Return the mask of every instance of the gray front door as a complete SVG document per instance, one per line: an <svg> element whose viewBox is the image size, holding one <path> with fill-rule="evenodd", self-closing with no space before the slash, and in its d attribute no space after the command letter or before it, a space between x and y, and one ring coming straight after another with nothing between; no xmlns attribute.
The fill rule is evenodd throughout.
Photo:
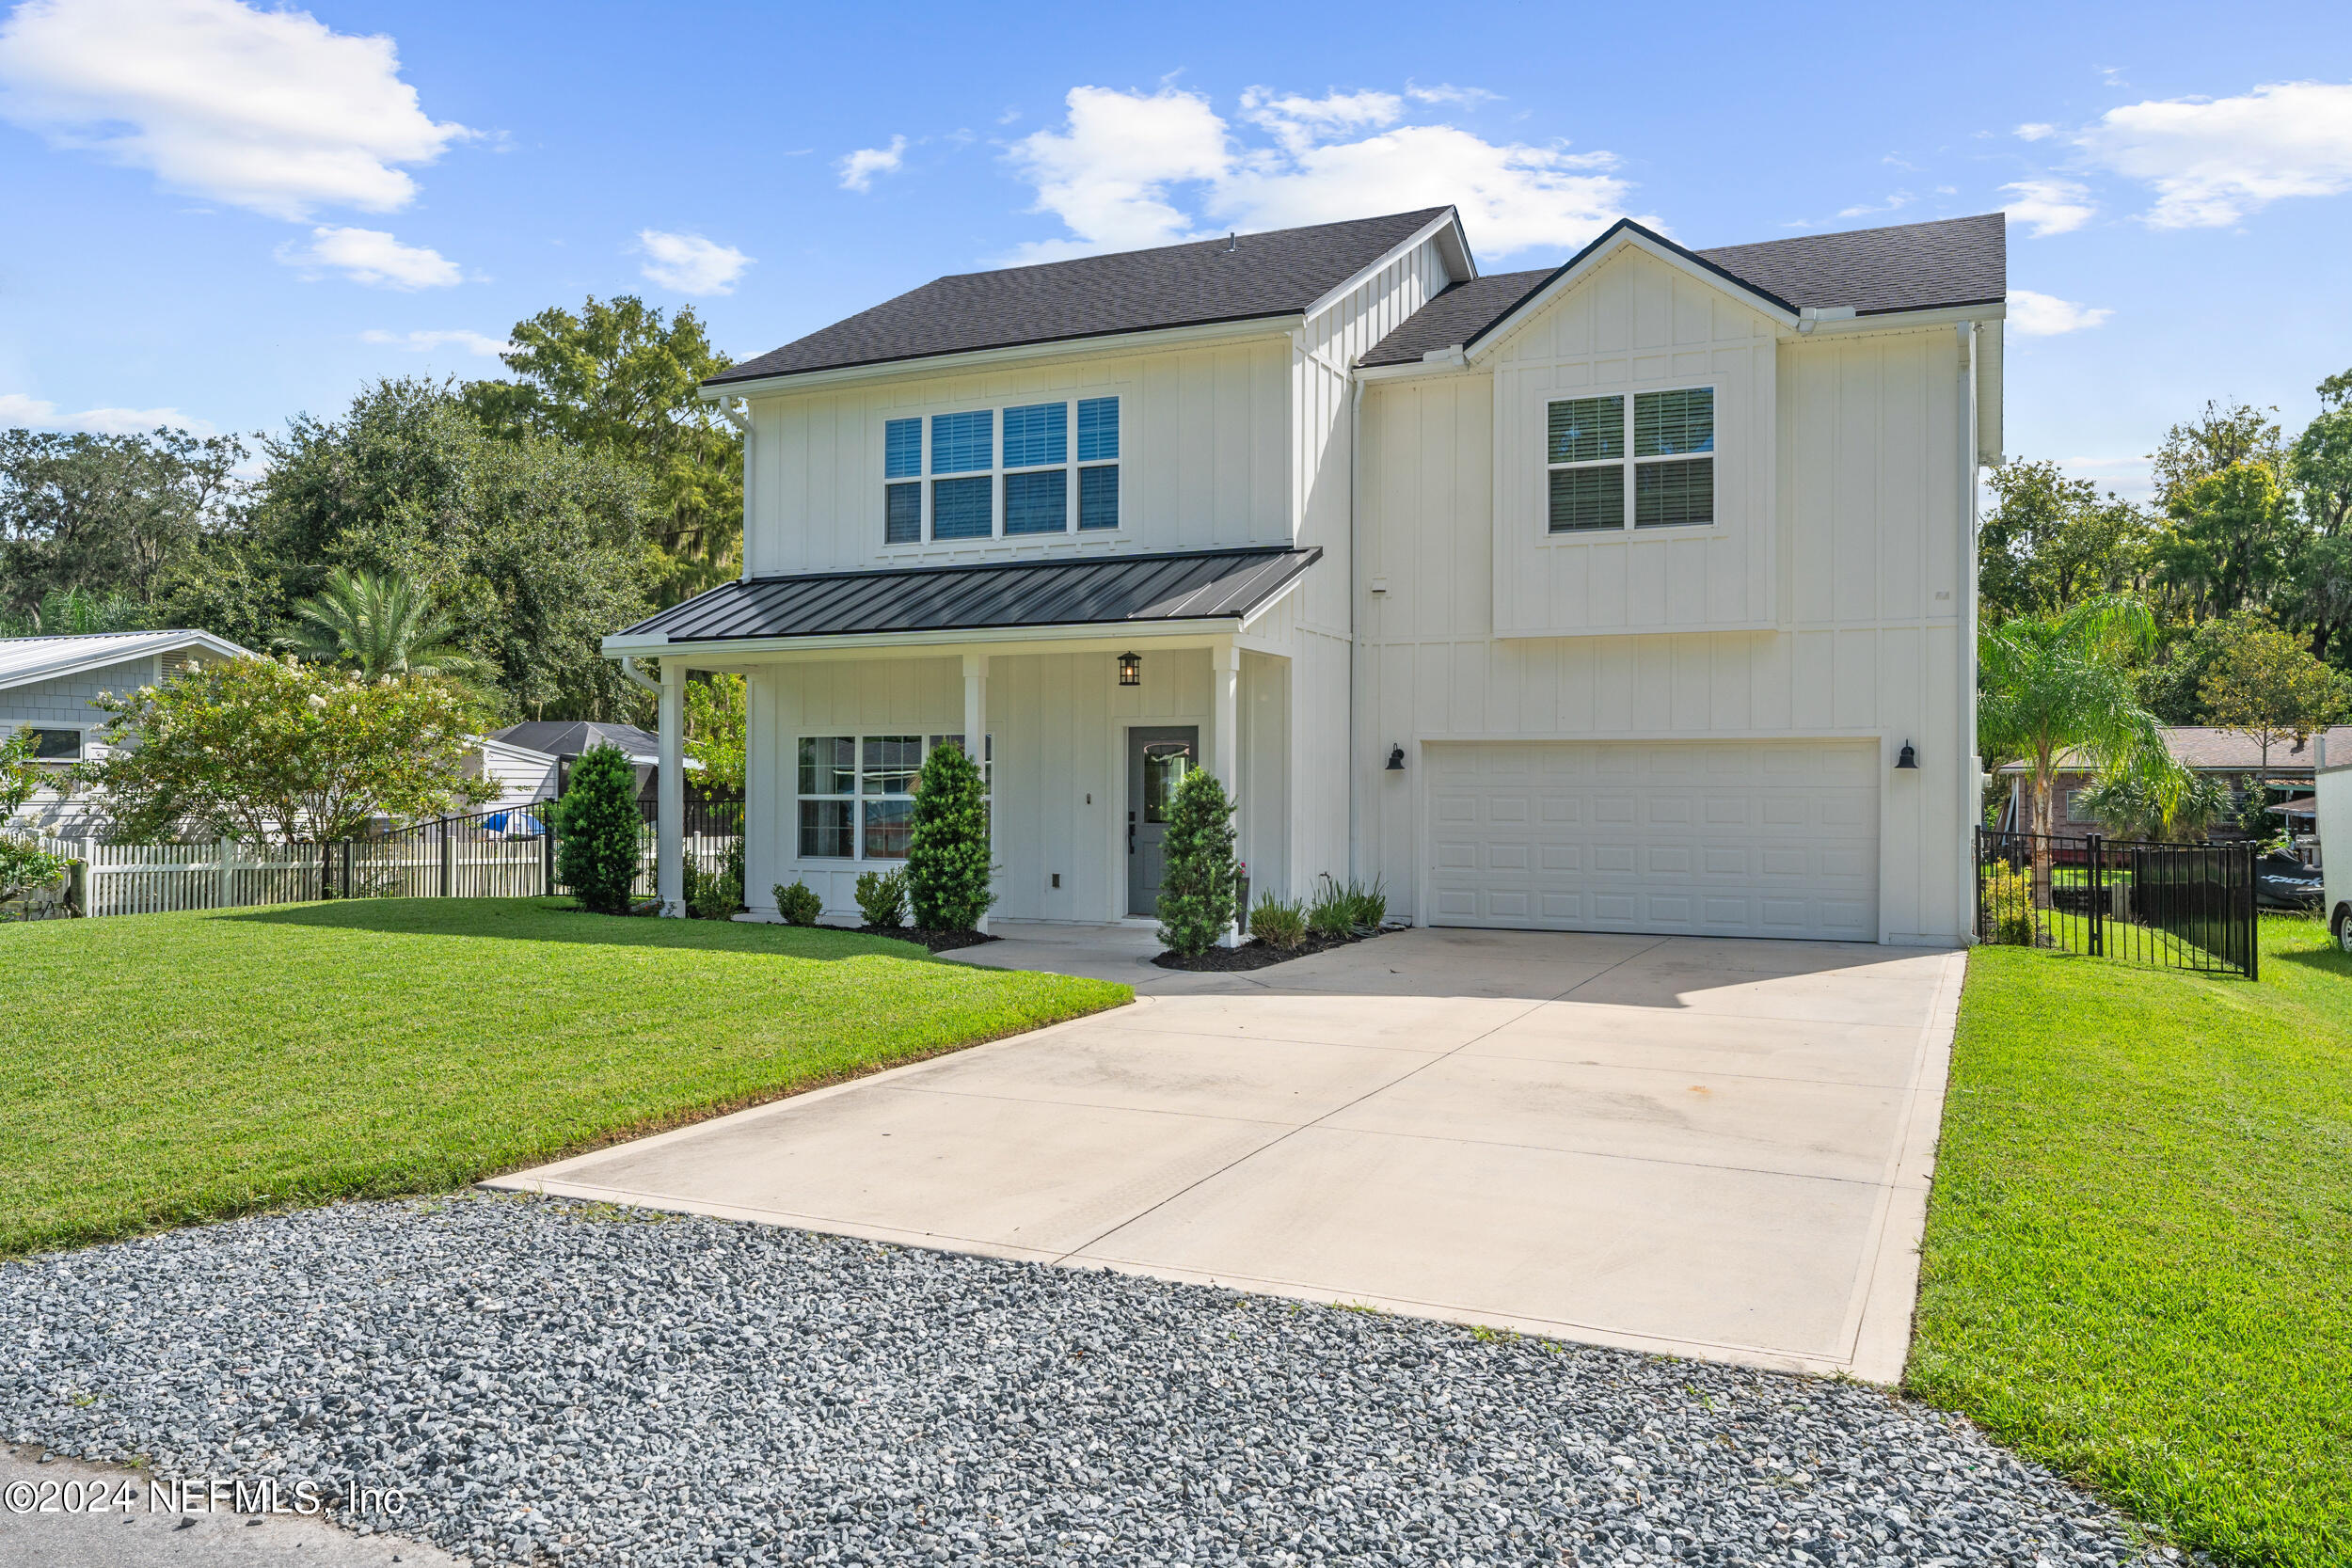
<svg viewBox="0 0 2352 1568"><path fill-rule="evenodd" d="M1130 915L1153 915L1163 875L1166 827L1176 789L1185 773L1199 763L1198 726L1135 728L1128 731L1127 911Z"/></svg>

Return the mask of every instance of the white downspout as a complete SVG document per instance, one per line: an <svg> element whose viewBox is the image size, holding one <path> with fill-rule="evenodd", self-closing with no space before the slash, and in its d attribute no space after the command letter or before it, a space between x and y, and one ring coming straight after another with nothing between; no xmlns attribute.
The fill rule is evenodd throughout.
<svg viewBox="0 0 2352 1568"><path fill-rule="evenodd" d="M1977 750L1977 702L1976 652L1978 634L1979 411L1977 398L1979 340L1978 323L1966 322L1958 326L1963 374L1961 504L1963 519L1961 578L1963 595L1959 617L1961 645L1956 662L1960 674L1959 703L1965 746L1965 824L1960 845L1961 867L1958 924L1973 942L1975 919L1974 854L1975 829L1980 823L1982 760Z"/></svg>
<svg viewBox="0 0 2352 1568"><path fill-rule="evenodd" d="M1363 636L1359 619L1362 611L1363 547L1359 523L1361 408L1365 388L1359 367L1350 368L1350 451L1348 528L1351 572L1348 605L1350 646L1350 689L1348 693L1347 747L1348 875L1352 884L1362 875L1361 821L1362 760L1359 748L1359 711L1362 699ZM1292 699L1295 704L1295 681Z"/></svg>

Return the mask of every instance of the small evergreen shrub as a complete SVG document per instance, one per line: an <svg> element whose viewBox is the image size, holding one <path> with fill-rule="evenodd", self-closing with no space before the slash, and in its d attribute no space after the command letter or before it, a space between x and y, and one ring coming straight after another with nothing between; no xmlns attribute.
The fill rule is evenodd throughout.
<svg viewBox="0 0 2352 1568"><path fill-rule="evenodd" d="M772 889L779 915L788 925L803 927L814 926L822 912L822 898L803 880L787 885L776 884Z"/></svg>
<svg viewBox="0 0 2352 1568"><path fill-rule="evenodd" d="M743 842L739 839L726 852L720 870L707 873L690 859L683 867L685 894L690 917L700 919L729 919L743 908Z"/></svg>
<svg viewBox="0 0 2352 1568"><path fill-rule="evenodd" d="M866 925L886 929L903 925L907 896L907 879L902 868L885 872L866 872L860 875L855 885L855 898Z"/></svg>
<svg viewBox="0 0 2352 1568"><path fill-rule="evenodd" d="M566 791L552 810L558 828L557 876L585 909L607 914L627 914L630 906L630 890L640 869L643 819L636 797L635 772L626 754L617 747L602 744L581 754L572 768Z"/></svg>
<svg viewBox="0 0 2352 1568"><path fill-rule="evenodd" d="M1265 898L1259 901L1250 915L1249 932L1279 951L1293 951L1302 945L1309 932L1304 907L1299 901Z"/></svg>
<svg viewBox="0 0 2352 1568"><path fill-rule="evenodd" d="M922 929L956 931L973 930L995 898L991 891L989 821L980 769L957 745L935 746L924 763L914 801L904 877L914 926Z"/></svg>
<svg viewBox="0 0 2352 1568"><path fill-rule="evenodd" d="M1194 957L1215 944L1235 915L1237 868L1232 805L1220 781L1209 769L1197 768L1187 772L1178 786L1164 836L1164 868L1157 908L1160 940L1177 953Z"/></svg>

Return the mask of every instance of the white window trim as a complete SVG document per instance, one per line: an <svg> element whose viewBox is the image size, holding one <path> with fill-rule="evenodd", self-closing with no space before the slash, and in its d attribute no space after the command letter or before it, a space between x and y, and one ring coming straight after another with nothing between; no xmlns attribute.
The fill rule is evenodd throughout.
<svg viewBox="0 0 2352 1568"><path fill-rule="evenodd" d="M922 741L925 760L940 741L961 738L952 732L933 732L920 726L914 730L897 729L846 732L852 748L853 788L848 793L805 794L799 789L800 751L803 740L842 738L845 732L814 730L794 735L789 754L794 789L788 828L792 851L790 863L904 865L906 857L866 856L863 803L869 800L912 800L914 793L868 795L861 787L866 777L866 743L868 739L903 737L912 734ZM802 854L800 803L808 800L848 801L853 805L850 827L852 853L848 857ZM982 800L993 805L993 732L985 735L982 766Z"/></svg>
<svg viewBox="0 0 2352 1568"><path fill-rule="evenodd" d="M10 722L6 734L10 739L18 733L24 730L75 733L78 736L75 757L70 758L53 757L30 759L37 764L56 767L68 766L76 762L91 760L90 754L93 734L103 727L103 723L81 723L35 720Z"/></svg>
<svg viewBox="0 0 2352 1568"><path fill-rule="evenodd" d="M1565 395L1546 394L1539 401L1536 449L1544 457L1543 511L1540 516L1541 537L1549 544L1564 544L1613 540L1629 536L1684 537L1722 528L1724 431L1722 388L1719 383L1704 380L1632 387L1573 389ZM1715 442L1708 452L1635 456L1635 400L1641 396L1701 389L1709 391L1715 410ZM1636 469L1642 465L1690 461L1700 456L1715 460L1714 515L1705 523L1658 524L1644 528L1637 524L1638 493ZM1623 521L1617 529L1550 530L1549 508L1549 473L1615 466L1623 468ZM1612 397L1620 398L1623 420L1622 457L1555 463L1549 461L1549 411L1554 404Z"/></svg>
<svg viewBox="0 0 2352 1568"><path fill-rule="evenodd" d="M1110 528L1080 529L1081 470L1103 467L1124 468L1128 440L1124 392L1095 391L983 404L944 404L914 413L901 410L883 411L878 426L876 450L883 455L879 528L886 531L889 486L911 483L917 485L920 515L916 541L883 542L879 548L885 554L917 553L990 544L1035 542L1090 537L1117 538L1126 526L1125 472L1120 473L1119 524ZM1007 532L1008 475L1059 469L1065 471L1065 522L1061 531ZM1063 462L1010 466L1005 465L1005 414L1008 409L1035 407L1058 403L1065 408L1065 458ZM932 469L931 421L934 416L983 412L993 414L992 467L939 474ZM993 492L990 533L953 539L932 538L932 485L941 480L989 478ZM1108 398L1120 404L1120 457L1082 461L1078 457L1078 404ZM917 420L919 470L914 477L886 474L888 425L910 418Z"/></svg>

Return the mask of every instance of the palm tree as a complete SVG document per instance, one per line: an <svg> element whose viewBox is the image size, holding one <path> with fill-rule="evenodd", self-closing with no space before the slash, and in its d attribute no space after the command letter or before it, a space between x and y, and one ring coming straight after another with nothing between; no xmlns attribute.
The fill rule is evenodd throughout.
<svg viewBox="0 0 2352 1568"><path fill-rule="evenodd" d="M2104 594L2050 616L2020 616L1980 634L1979 652L1979 750L1990 765L2022 759L2031 765L2032 902L2037 911L2051 908L2051 843L2056 774L2061 758L2110 771L2134 770L2167 792L2174 788L2157 723L2141 704L2131 660L2155 641L2154 620L2139 600Z"/></svg>
<svg viewBox="0 0 2352 1568"><path fill-rule="evenodd" d="M455 625L447 613L434 609L426 595L404 576L380 576L336 567L320 594L294 606L295 631L283 644L309 658L352 665L367 679L402 674L437 675L464 679L487 673L487 666L457 645Z"/></svg>

